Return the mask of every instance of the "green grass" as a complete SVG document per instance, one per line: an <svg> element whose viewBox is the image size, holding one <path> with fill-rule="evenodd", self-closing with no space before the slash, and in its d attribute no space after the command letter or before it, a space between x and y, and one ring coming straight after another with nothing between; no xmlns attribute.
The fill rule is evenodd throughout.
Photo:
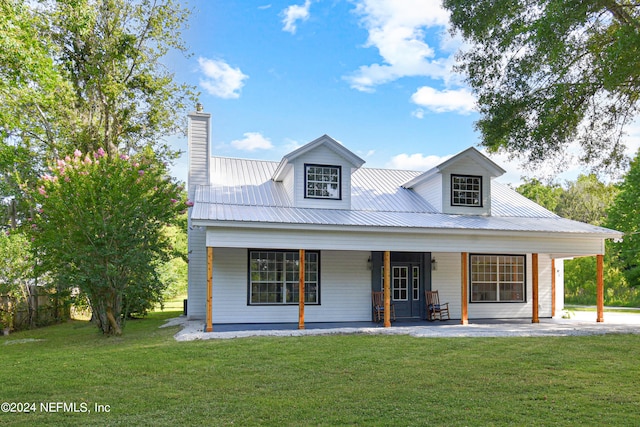
<svg viewBox="0 0 640 427"><path fill-rule="evenodd" d="M179 313L175 312L154 313L145 319L128 322L123 337L105 338L88 322L76 321L0 338L0 402L37 402L38 408L33 414L0 413L0 425L122 425L153 426L176 425L275 425L279 426L388 425L415 426L429 425L640 425L640 335L613 335L578 337L512 338L414 338L406 336L326 336L196 341L179 343L171 338L178 328L158 329L164 320ZM109 413L42 413L39 402L85 403L92 411L95 404L109 405Z"/></svg>

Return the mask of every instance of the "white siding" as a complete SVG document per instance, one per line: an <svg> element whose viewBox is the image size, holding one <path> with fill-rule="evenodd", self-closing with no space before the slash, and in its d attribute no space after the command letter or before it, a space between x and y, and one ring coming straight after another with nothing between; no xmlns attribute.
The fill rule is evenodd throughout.
<svg viewBox="0 0 640 427"><path fill-rule="evenodd" d="M188 185L188 195L189 199L194 200L195 190L195 185L205 185L209 184L209 164L210 118L210 114L206 113L189 113L188 140L189 162Z"/></svg>
<svg viewBox="0 0 640 427"><path fill-rule="evenodd" d="M438 212L442 212L443 196L442 175L438 174L434 174L430 179L415 186L413 190L419 195L433 206Z"/></svg>
<svg viewBox="0 0 640 427"><path fill-rule="evenodd" d="M415 231L410 233L386 232L358 232L342 230L321 231L316 230L230 228L217 227L207 229L207 246L240 247L290 248L293 242L305 249L390 251L439 252L522 253L582 254L587 256L604 252L602 239L576 236L558 235L513 235L495 232L492 236L481 236L468 233L449 234L441 233L428 234Z"/></svg>
<svg viewBox="0 0 640 427"><path fill-rule="evenodd" d="M438 290L441 303L449 302L451 318L461 319L461 253L432 253L432 257L437 260L438 269L432 273L432 290ZM532 259L530 253L526 257L526 303L468 303L468 316L470 320L488 318L531 318L533 313L532 306ZM539 283L538 287L539 309L539 318L551 317L551 258L547 255L539 254ZM469 284L466 283L467 290L469 294Z"/></svg>
<svg viewBox="0 0 640 427"><path fill-rule="evenodd" d="M491 215L491 177L486 169L476 162L469 158L461 158L453 166L442 171L442 212L454 214L481 215ZM451 174L458 175L465 175L482 176L482 207L451 206Z"/></svg>
<svg viewBox="0 0 640 427"><path fill-rule="evenodd" d="M321 260L321 305L305 305L305 322L367 321L371 319L371 273L367 268L367 259L370 252L356 252L322 251L320 256ZM214 248L213 291L213 323L285 323L298 321L298 306L249 306L248 301L247 248Z"/></svg>
<svg viewBox="0 0 640 427"><path fill-rule="evenodd" d="M335 209L350 209L351 205L351 163L327 147L321 146L299 157L294 160L294 206L306 208ZM327 165L334 166L341 166L341 200L305 198L305 164Z"/></svg>
<svg viewBox="0 0 640 427"><path fill-rule="evenodd" d="M205 243L206 235L205 229L189 227L188 244L189 258L188 269L188 301L187 314L189 319L204 319L206 311L207 264Z"/></svg>

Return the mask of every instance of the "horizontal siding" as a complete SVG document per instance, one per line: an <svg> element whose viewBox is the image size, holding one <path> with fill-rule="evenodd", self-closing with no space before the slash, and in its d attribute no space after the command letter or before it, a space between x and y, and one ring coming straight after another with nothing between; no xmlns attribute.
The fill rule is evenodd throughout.
<svg viewBox="0 0 640 427"><path fill-rule="evenodd" d="M383 232L362 232L277 229L227 228L208 228L207 246L238 247L261 247L286 249L296 245L306 249L348 250L442 252L527 253L531 252L574 255L591 255L603 252L602 240L596 238L564 237L555 237L545 236L535 237L503 235L486 236L456 235L437 233L432 234Z"/></svg>
<svg viewBox="0 0 640 427"><path fill-rule="evenodd" d="M206 311L207 262L205 242L206 234L204 229L199 228L189 229L189 234L188 249L189 253L188 274L188 306L187 310L189 319L204 319Z"/></svg>
<svg viewBox="0 0 640 427"><path fill-rule="evenodd" d="M432 272L432 290L438 290L441 303L449 302L451 318L461 319L461 253L432 253L432 257L437 261L437 271ZM526 257L526 264L527 274L526 281L527 303L468 303L468 319L499 318L532 318L532 301L533 297L532 290L532 258L529 253ZM551 258L547 255L539 254L539 318L551 317ZM562 294L556 293L556 302L562 303ZM470 284L466 283L467 289Z"/></svg>
<svg viewBox="0 0 640 427"><path fill-rule="evenodd" d="M305 322L366 321L371 319L370 297L371 293L371 273L367 268L367 259L370 252L351 252L321 251L321 305L305 305ZM247 249L214 248L213 291L213 323L285 323L298 321L298 306L251 306L247 304L248 288L247 277Z"/></svg>

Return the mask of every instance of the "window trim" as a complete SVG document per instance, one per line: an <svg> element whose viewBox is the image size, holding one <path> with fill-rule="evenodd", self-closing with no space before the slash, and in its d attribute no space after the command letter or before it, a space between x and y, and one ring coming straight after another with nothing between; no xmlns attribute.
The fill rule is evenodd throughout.
<svg viewBox="0 0 640 427"><path fill-rule="evenodd" d="M472 304L525 304L528 302L527 297L527 255L523 254L508 254L500 253L502 254L490 253L473 253L468 255L468 266L469 270L468 279L468 302ZM510 301L502 301L498 300L492 301L473 301L473 282L472 259L474 256L519 257L523 259L523 299L518 301L508 300ZM499 286L500 282L498 280L495 282L497 291L499 296Z"/></svg>
<svg viewBox="0 0 640 427"><path fill-rule="evenodd" d="M285 302L276 303L252 302L251 297L252 288L251 271L251 252L258 252L285 253L294 253L297 257L300 250L288 249L276 249L254 248L247 249L247 306L266 306L275 307L298 306L299 302ZM305 305L321 306L321 250L305 250L305 255L312 253L317 255L317 302L309 302L305 300ZM305 293L308 288L307 287L309 282L305 281ZM286 279L282 282L282 286L286 286Z"/></svg>
<svg viewBox="0 0 640 427"><path fill-rule="evenodd" d="M453 174L452 174L450 176L450 202L451 206L459 207L478 208L484 208L483 197L483 185L484 177L480 175ZM479 205L474 205L458 203L454 203L454 191L467 191L465 190L454 190L454 177L462 178L475 178L479 179L479 199L478 197Z"/></svg>
<svg viewBox="0 0 640 427"><path fill-rule="evenodd" d="M304 163L304 199L331 200L342 200L342 166L338 165L312 164L310 163ZM334 168L338 170L338 197L332 197L310 196L308 193L308 167Z"/></svg>

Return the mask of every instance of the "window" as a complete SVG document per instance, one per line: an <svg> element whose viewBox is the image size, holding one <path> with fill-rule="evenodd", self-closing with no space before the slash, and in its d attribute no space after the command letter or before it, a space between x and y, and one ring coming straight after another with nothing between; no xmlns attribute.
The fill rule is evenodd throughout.
<svg viewBox="0 0 640 427"><path fill-rule="evenodd" d="M482 177L478 176L471 176L451 175L451 186L452 190L451 199L451 205L457 206L482 207Z"/></svg>
<svg viewBox="0 0 640 427"><path fill-rule="evenodd" d="M341 199L341 166L305 165L305 198L337 199Z"/></svg>
<svg viewBox="0 0 640 427"><path fill-rule="evenodd" d="M249 304L299 304L299 251L250 251L249 260ZM319 252L305 251L305 304L319 304Z"/></svg>
<svg viewBox="0 0 640 427"><path fill-rule="evenodd" d="M471 255L471 273L470 277L471 281L471 302L525 302L525 257L522 255Z"/></svg>

